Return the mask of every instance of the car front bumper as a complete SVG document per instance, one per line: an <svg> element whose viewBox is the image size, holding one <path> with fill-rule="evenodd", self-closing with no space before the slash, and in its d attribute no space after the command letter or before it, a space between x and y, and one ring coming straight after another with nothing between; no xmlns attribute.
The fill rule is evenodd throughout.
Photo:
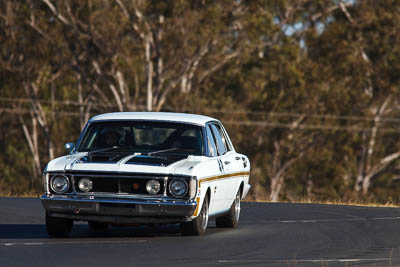
<svg viewBox="0 0 400 267"><path fill-rule="evenodd" d="M118 224L141 223L173 223L190 221L197 205L196 201L192 200L166 199L144 199L123 197L123 198L112 197L86 196L80 196L74 195L70 196L54 195L44 194L41 198L42 205L50 216L62 218L67 218L75 220L94 221L104 222Z"/></svg>

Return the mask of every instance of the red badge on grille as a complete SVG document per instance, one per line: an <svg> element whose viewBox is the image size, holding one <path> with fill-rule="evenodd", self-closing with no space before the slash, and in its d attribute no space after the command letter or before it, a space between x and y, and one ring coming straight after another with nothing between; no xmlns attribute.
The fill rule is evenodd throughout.
<svg viewBox="0 0 400 267"><path fill-rule="evenodd" d="M134 183L133 186L133 187L136 191L139 187L139 184L138 183Z"/></svg>

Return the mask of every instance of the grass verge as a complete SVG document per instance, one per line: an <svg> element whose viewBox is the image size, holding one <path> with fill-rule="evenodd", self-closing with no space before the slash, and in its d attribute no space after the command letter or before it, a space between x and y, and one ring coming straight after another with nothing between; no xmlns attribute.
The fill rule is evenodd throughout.
<svg viewBox="0 0 400 267"><path fill-rule="evenodd" d="M400 203L397 203L390 200L386 202L382 203L383 202L377 202L354 200L347 201L339 200L320 200L316 199L302 198L302 199L290 201L287 200L275 202L276 203L288 203L311 204L334 205L358 206L367 207L385 207L398 208L400 207ZM267 199L247 199L246 197L245 202L256 202L275 203Z"/></svg>
<svg viewBox="0 0 400 267"><path fill-rule="evenodd" d="M17 194L13 193L0 193L0 197L15 197L30 198L39 197L43 194L42 193L32 192L28 192L24 193L21 193Z"/></svg>

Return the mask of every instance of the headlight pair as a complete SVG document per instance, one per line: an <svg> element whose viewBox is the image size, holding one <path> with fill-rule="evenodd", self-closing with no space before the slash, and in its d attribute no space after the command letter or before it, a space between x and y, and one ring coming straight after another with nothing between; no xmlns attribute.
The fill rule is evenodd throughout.
<svg viewBox="0 0 400 267"><path fill-rule="evenodd" d="M186 180L185 180L181 178L174 178L169 184L168 189L170 194L174 197L178 198L185 197L187 194L189 190L189 186ZM148 193L154 195L160 193L161 185L159 181L157 180L149 180L146 184L146 189Z"/></svg>
<svg viewBox="0 0 400 267"><path fill-rule="evenodd" d="M65 193L70 189L71 183L70 185L70 181L67 176L61 175L57 175L53 177L52 177L50 182L50 186L52 190L56 193L60 194ZM79 180L78 184L78 188L83 192L88 192L92 189L93 185L92 181L88 178L83 178Z"/></svg>
<svg viewBox="0 0 400 267"><path fill-rule="evenodd" d="M186 180L185 180L181 178L175 178L170 182L168 187L169 191L170 194L175 197L180 198L186 196L189 190L189 186ZM161 185L159 181L157 180L149 180L146 184L146 189L149 194L154 195L158 194L160 193Z"/></svg>

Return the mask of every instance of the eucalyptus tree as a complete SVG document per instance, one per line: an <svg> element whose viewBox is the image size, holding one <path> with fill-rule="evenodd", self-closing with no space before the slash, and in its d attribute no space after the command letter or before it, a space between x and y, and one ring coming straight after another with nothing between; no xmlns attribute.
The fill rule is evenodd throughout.
<svg viewBox="0 0 400 267"><path fill-rule="evenodd" d="M398 70L400 66L398 62L400 18L396 1L387 0L381 1L370 1L351 1L349 6L339 1L339 8L323 21L323 30L319 35L317 31L309 32L307 44L311 59L320 66L319 71L321 79L321 84L326 84L326 94L332 97L326 103L330 111L340 115L347 115L347 120L341 121L342 125L352 127L354 131L348 134L347 141L342 145L349 147L347 155L349 161L340 163L347 165L347 171L343 176L353 178L352 184L355 191L361 191L364 195L368 193L371 186L371 181L392 172L400 155L400 148L397 143L392 141L399 137L394 127L398 121L392 118L398 117L399 85Z"/></svg>

